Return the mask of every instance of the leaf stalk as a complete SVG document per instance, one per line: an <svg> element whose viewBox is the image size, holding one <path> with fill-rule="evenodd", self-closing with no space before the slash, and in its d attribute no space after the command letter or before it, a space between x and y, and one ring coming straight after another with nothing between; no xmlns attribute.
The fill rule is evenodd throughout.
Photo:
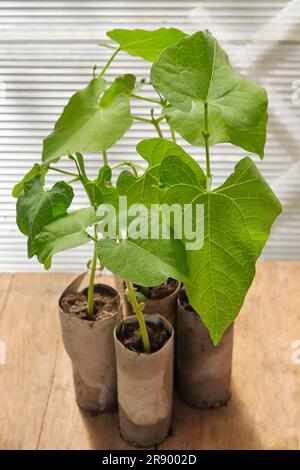
<svg viewBox="0 0 300 470"><path fill-rule="evenodd" d="M98 77L102 77L106 71L109 67L112 62L120 50L120 48L116 49L115 51L110 58L104 67L101 72L98 76Z"/></svg>
<svg viewBox="0 0 300 470"><path fill-rule="evenodd" d="M151 114L152 122L157 132L159 137L162 139L163 139L163 135L159 125L159 122L156 118L155 120L154 113L154 109L151 109Z"/></svg>

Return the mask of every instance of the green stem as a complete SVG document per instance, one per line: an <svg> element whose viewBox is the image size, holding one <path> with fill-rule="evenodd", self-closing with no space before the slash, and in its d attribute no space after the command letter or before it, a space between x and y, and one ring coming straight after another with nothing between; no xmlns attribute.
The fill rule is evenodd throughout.
<svg viewBox="0 0 300 470"><path fill-rule="evenodd" d="M161 101L153 99L148 98L138 95L132 94L131 97L137 99L142 100L153 103L157 104L161 106L163 105Z"/></svg>
<svg viewBox="0 0 300 470"><path fill-rule="evenodd" d="M88 308L87 306L88 317L90 320L93 318L94 312L94 288L95 276L97 261L96 245L96 241L95 240L94 245L94 251L93 258L90 275L88 291ZM94 227L95 237L97 241L97 232L96 227Z"/></svg>
<svg viewBox="0 0 300 470"><path fill-rule="evenodd" d="M150 119L145 118L137 116L132 116L133 119L138 121L148 123L153 124L153 121Z"/></svg>
<svg viewBox="0 0 300 470"><path fill-rule="evenodd" d="M66 182L69 184L76 182L82 179L80 178L82 177L78 176Z"/></svg>
<svg viewBox="0 0 300 470"><path fill-rule="evenodd" d="M124 161L126 162L121 162L112 166L111 168L114 169L126 165L124 166L128 166L132 168L134 175L138 177L137 167L138 168L144 171L144 169L141 165L133 163L134 162L128 161Z"/></svg>
<svg viewBox="0 0 300 470"><path fill-rule="evenodd" d="M132 283L129 281L125 281L126 287L127 287L128 297L129 300L137 317L141 332L144 351L144 352L148 354L151 353L151 348L147 329L145 320L142 311L143 311L143 307L137 302Z"/></svg>
<svg viewBox="0 0 300 470"><path fill-rule="evenodd" d="M98 43L98 46L107 48L111 49L116 50L117 48L111 45L103 43Z"/></svg>
<svg viewBox="0 0 300 470"><path fill-rule="evenodd" d="M177 143L176 138L176 136L174 131L170 126L170 130L172 141L175 143Z"/></svg>
<svg viewBox="0 0 300 470"><path fill-rule="evenodd" d="M104 165L108 165L107 151L105 150L103 150L102 153L103 157L103 161Z"/></svg>
<svg viewBox="0 0 300 470"><path fill-rule="evenodd" d="M162 133L159 125L159 121L155 119L154 115L154 111L152 108L151 111L152 122L157 132L159 137L162 138L163 138L163 134Z"/></svg>
<svg viewBox="0 0 300 470"><path fill-rule="evenodd" d="M80 180L81 180L83 184L84 182L84 175L82 175L81 171L76 158L70 153L68 153L68 158L72 160L75 164L78 172L79 177L80 175ZM76 174L75 176L77 176Z"/></svg>
<svg viewBox="0 0 300 470"><path fill-rule="evenodd" d="M104 67L101 72L98 76L98 77L102 77L114 59L120 50L120 48L116 49L115 51L110 58Z"/></svg>
<svg viewBox="0 0 300 470"><path fill-rule="evenodd" d="M138 178L139 175L138 174L136 167L133 165L129 165L132 169L133 173L136 178Z"/></svg>
<svg viewBox="0 0 300 470"><path fill-rule="evenodd" d="M75 177L77 177L79 176L74 173L63 170L50 166L48 168L51 170L64 174Z"/></svg>
<svg viewBox="0 0 300 470"><path fill-rule="evenodd" d="M210 191L211 187L211 180L212 178L210 164L209 140L208 116L208 105L205 101L204 106L204 131L202 131L202 133L204 140L205 144L206 160L206 170L207 186L207 190Z"/></svg>

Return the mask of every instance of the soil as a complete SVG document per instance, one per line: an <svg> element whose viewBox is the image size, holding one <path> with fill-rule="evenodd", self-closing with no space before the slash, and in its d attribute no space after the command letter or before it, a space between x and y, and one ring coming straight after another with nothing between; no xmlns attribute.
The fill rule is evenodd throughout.
<svg viewBox="0 0 300 470"><path fill-rule="evenodd" d="M142 338L141 333L139 326L137 322L132 323L128 323L124 322L118 333L118 338L126 348L130 350L139 353L144 353ZM153 323L147 322L147 329L151 348L151 352L153 353L161 349L169 338L170 334L167 330L163 323L161 322Z"/></svg>
<svg viewBox="0 0 300 470"><path fill-rule="evenodd" d="M198 315L197 313L190 304L186 294L185 288L183 287L182 287L179 292L179 300L182 308L186 310L194 313L197 315Z"/></svg>
<svg viewBox="0 0 300 470"><path fill-rule="evenodd" d="M112 316L118 311L120 304L120 299L117 293L111 287L104 288L98 284L96 284L94 290L94 315L92 321L101 320ZM61 307L64 312L79 319L91 321L92 320L88 317L87 308L87 288L80 292L71 292L66 294L61 300Z"/></svg>
<svg viewBox="0 0 300 470"><path fill-rule="evenodd" d="M145 295L146 298L151 299L161 299L166 297L170 295L177 289L178 285L178 281L174 279L170 278L168 278L165 282L157 286L156 286L145 288L144 287L135 285L138 291Z"/></svg>

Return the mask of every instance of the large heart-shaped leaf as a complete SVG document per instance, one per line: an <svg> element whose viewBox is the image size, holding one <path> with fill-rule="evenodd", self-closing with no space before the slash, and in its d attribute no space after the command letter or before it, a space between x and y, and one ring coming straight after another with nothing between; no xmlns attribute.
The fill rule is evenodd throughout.
<svg viewBox="0 0 300 470"><path fill-rule="evenodd" d="M43 227L41 231L36 235L32 243L32 248L31 255L37 255L38 260L44 264L45 269L49 269L51 265L52 256L57 253L69 249L74 248L91 241L90 235L85 231L87 227L97 222L96 221L95 209L91 207L88 207L63 216Z"/></svg>
<svg viewBox="0 0 300 470"><path fill-rule="evenodd" d="M236 165L235 170L222 186L209 193L197 184L193 172L183 159L166 157L161 164L161 181L168 186L162 201L171 204L203 204L205 212L204 223L204 244L202 249L186 251L189 273L189 280L186 284L186 290L190 303L199 314L209 330L212 339L215 344L219 342L225 330L232 322L239 312L255 274L255 264L268 238L272 224L281 211L280 203L250 158L245 158Z"/></svg>
<svg viewBox="0 0 300 470"><path fill-rule="evenodd" d="M157 138L142 140L136 147L138 153L148 162L148 169L140 177L136 177L130 172L126 170L120 174L117 183L117 189L120 195L127 196L127 202L129 206L136 203L144 204L147 206L151 204L159 203L159 192L157 187L160 164L166 156L178 156L183 158L187 154L180 146L168 140ZM205 177L202 171L196 163L191 158L187 161L196 174L198 183L205 187Z"/></svg>
<svg viewBox="0 0 300 470"><path fill-rule="evenodd" d="M176 43L186 36L186 34L179 30L174 28L162 28L151 31L139 29L132 30L122 29L116 29L107 33L108 37L119 44L120 50L124 51L130 55L140 57L148 61L153 62L156 60L164 49Z"/></svg>
<svg viewBox="0 0 300 470"><path fill-rule="evenodd" d="M21 232L28 236L28 257L33 256L32 245L34 238L42 229L46 225L56 219L65 215L73 199L73 192L72 187L62 181L55 184L51 190L44 191L43 186L42 177L39 174L24 184L24 191L17 201L17 223Z"/></svg>
<svg viewBox="0 0 300 470"><path fill-rule="evenodd" d="M263 157L266 134L267 114L267 94L263 88L243 78L232 69L227 55L210 33L204 32L200 32L183 39L177 44L166 49L152 67L151 76L151 81L158 90L171 103L166 108L164 112L171 126L183 136L186 140L194 145L204 145L202 134L204 127L204 103L208 104L208 126L210 134L209 140L210 144L228 142L241 147L248 151L254 152Z"/></svg>
<svg viewBox="0 0 300 470"><path fill-rule="evenodd" d="M79 152L93 152L105 150L111 147L122 137L132 124L132 119L130 111L130 106L129 99L125 94L118 95L103 106L99 104L100 94L104 91L106 81L102 77L98 77L91 80L87 87L73 95L64 109L62 114L56 123L53 132L44 140L42 160L46 163L57 160L62 156L72 153Z"/></svg>

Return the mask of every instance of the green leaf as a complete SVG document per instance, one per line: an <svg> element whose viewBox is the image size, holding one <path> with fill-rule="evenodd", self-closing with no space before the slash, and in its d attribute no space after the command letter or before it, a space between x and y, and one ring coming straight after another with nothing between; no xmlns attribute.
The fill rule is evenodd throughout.
<svg viewBox="0 0 300 470"><path fill-rule="evenodd" d="M168 140L156 138L142 140L136 147L138 153L148 162L148 168L141 177L135 177L131 172L126 170L120 173L117 183L117 189L120 195L127 196L128 207L132 204L139 203L147 205L159 203L159 192L157 187L160 165L164 158L171 155L178 156L182 158L189 155L180 146ZM205 177L202 171L199 167L193 160L189 158L188 163L194 170L199 184L205 186Z"/></svg>
<svg viewBox="0 0 300 470"><path fill-rule="evenodd" d="M210 144L228 142L241 147L248 151L254 152L263 157L266 134L267 114L267 94L263 88L247 80L235 72L230 65L227 55L212 35L206 32L200 32L183 39L177 44L166 49L152 67L151 76L151 81L160 93L169 101L170 105L165 110L165 114L171 126L189 142L195 145L204 145L201 133L204 127L204 103L208 103L208 124L210 135Z"/></svg>
<svg viewBox="0 0 300 470"><path fill-rule="evenodd" d="M157 59L163 50L181 40L186 34L179 30L174 28L161 28L156 30L151 31L139 29L132 30L122 29L115 29L107 33L107 37L120 44L120 50L124 51L130 55L140 57L148 61L153 62Z"/></svg>
<svg viewBox="0 0 300 470"><path fill-rule="evenodd" d="M105 91L103 97L101 98L100 105L104 107L110 106L113 102L116 97L122 94L126 95L130 97L135 86L136 78L133 74L126 74L116 78L109 88Z"/></svg>
<svg viewBox="0 0 300 470"><path fill-rule="evenodd" d="M93 181L88 181L84 183L85 188L88 194L90 200L94 207L97 207L101 204L110 204L117 208L118 206L118 194L117 190L111 183L112 172L110 167L108 165L104 165L99 171L98 177Z"/></svg>
<svg viewBox="0 0 300 470"><path fill-rule="evenodd" d="M130 107L129 98L124 94L116 96L110 104L105 106L100 106L99 99L105 87L105 79L98 77L91 80L87 87L73 95L64 109L62 114L56 123L53 132L44 140L42 160L45 162L57 161L60 157L69 153L82 152L94 152L107 149L111 147L122 137L132 124L132 118L130 112Z"/></svg>
<svg viewBox="0 0 300 470"><path fill-rule="evenodd" d="M57 253L69 249L74 248L91 241L90 235L85 231L88 226L93 224L97 221L94 208L88 207L66 215L44 226L34 239L32 245L32 255L37 255L39 261L44 264L45 269L49 269L51 265L52 256Z"/></svg>
<svg viewBox="0 0 300 470"><path fill-rule="evenodd" d="M185 285L188 297L191 304L198 313L209 330L213 342L217 344L227 328L233 321L239 312L255 274L255 264L268 238L272 224L281 211L280 203L250 158L245 158L237 164L234 171L222 186L211 192L208 192L196 184L192 171L185 162L176 157L168 158L163 161L161 171L161 180L170 187L165 191L163 202L185 204L204 204L205 215L204 220L204 231L205 235L203 248L198 250L190 250L186 252L189 271L189 280Z"/></svg>
<svg viewBox="0 0 300 470"><path fill-rule="evenodd" d="M29 181L35 176L40 175L42 179L43 184L44 182L44 178L47 171L47 168L43 168L40 164L35 163L33 167L27 172L20 182L15 185L12 191L12 193L13 197L17 198L22 194L24 187L25 183Z"/></svg>
<svg viewBox="0 0 300 470"><path fill-rule="evenodd" d="M17 201L17 224L21 232L28 236L28 256L33 257L32 244L35 237L42 229L46 225L56 219L65 215L72 201L74 195L72 187L62 181L55 184L51 190L44 191L41 175L37 175L24 185L24 191Z"/></svg>
<svg viewBox="0 0 300 470"><path fill-rule="evenodd" d="M268 116L266 112L262 119L255 127L243 129L237 122L230 125L230 120L224 121L219 109L211 107L209 111L209 119L210 123L209 130L209 144L212 145L229 142L233 144L241 147L250 152L257 153L262 158L264 154L264 148L266 136L266 128ZM204 146L204 141L202 131L204 128L204 109L203 104L194 102L190 112L184 112L171 106L167 107L164 111L165 116L171 127L175 130L187 141L191 144L197 146Z"/></svg>
<svg viewBox="0 0 300 470"><path fill-rule="evenodd" d="M102 263L112 272L132 282L145 286L153 286L161 283L169 277L182 280L186 279L187 273L187 268L184 247L180 240L148 239L132 239L128 238L119 242L111 239L106 239L100 240L97 244L97 254Z"/></svg>

